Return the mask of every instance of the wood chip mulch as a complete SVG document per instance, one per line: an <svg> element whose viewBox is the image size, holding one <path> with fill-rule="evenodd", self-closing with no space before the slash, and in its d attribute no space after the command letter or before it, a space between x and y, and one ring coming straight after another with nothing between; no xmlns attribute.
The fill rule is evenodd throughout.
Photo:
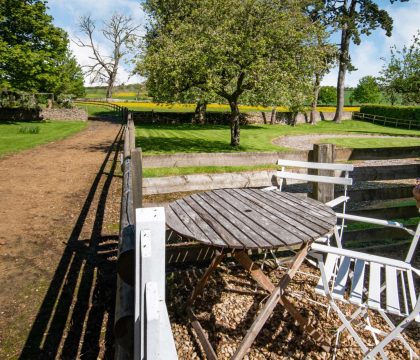
<svg viewBox="0 0 420 360"><path fill-rule="evenodd" d="M267 293L260 289L242 269L232 263L219 267L208 282L203 295L195 302L195 312L203 328L207 331L209 339L215 350L219 359L230 359L257 315L258 311L267 299ZM273 314L263 328L244 359L329 359L333 357L333 352L327 353L318 347L305 333L301 333L293 319L281 306L277 306ZM185 314L185 304L204 269L195 269L168 274L167 303L179 358L184 359L206 359L204 352ZM327 305L326 298L315 294L314 289L320 272L311 266L304 265L301 269L307 274L298 273L288 288L288 298L322 335L334 342L335 330L342 324L333 311L327 312L327 308L313 302L317 301ZM345 330L341 336L341 345L337 352L337 359L362 359L362 352L349 333ZM408 352L400 341L393 341L384 349L389 359L409 359ZM403 336L419 354L420 330L417 323L412 323ZM276 285L284 273L284 269L273 268L269 272L266 266L265 271L271 279ZM379 315L370 312L372 324L387 330L387 325ZM369 346L375 345L370 332L361 329L361 335ZM356 309L350 305L340 304L340 307L345 309L345 314L349 315Z"/></svg>

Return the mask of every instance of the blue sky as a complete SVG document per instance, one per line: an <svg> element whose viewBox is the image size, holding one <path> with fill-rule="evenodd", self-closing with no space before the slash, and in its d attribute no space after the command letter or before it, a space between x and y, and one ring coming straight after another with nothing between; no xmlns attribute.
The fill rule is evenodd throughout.
<svg viewBox="0 0 420 360"><path fill-rule="evenodd" d="M395 44L400 47L411 42L412 38L420 28L420 0L412 0L408 2L390 4L389 1L382 0L377 2L380 6L388 11L394 21L394 28L392 36L388 38L382 29L377 29L368 37L364 36L360 46L352 45L350 52L353 63L358 70L347 74L346 81L346 86L356 86L360 78L367 75L378 75L384 62L380 59L389 57L390 47ZM132 16L137 23L143 25L145 24L145 18L141 8L139 0L49 0L48 2L49 12L54 18L54 23L67 31L72 40L78 35L77 25L79 18L83 15L89 14L97 21L99 29L102 21L107 19L114 12L119 12ZM89 63L89 51L72 43L71 48L81 65ZM138 77L130 76L130 66L123 64L118 81L122 83L131 83L140 81ZM323 85L336 85L337 70L333 69L323 80ZM107 43L101 38L98 43L104 52L108 50Z"/></svg>

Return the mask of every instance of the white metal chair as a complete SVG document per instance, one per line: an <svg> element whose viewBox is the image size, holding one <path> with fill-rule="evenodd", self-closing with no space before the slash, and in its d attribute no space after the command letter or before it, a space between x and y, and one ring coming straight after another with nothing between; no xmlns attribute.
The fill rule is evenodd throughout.
<svg viewBox="0 0 420 360"><path fill-rule="evenodd" d="M342 331L347 329L363 351L365 359L374 359L378 353L386 360L384 348L388 343L395 339L400 340L410 353L410 358L418 358L418 356L403 337L401 333L413 321L420 322L420 293L415 285L417 279L420 275L420 271L411 264L420 235L420 223L415 232L396 222L365 218L349 215L344 216L353 220L369 222L403 229L414 236L407 255L404 261L364 253L316 243L312 245L310 255L316 258L321 272L321 276L315 290L319 294L327 297L330 307L336 312L343 325L337 329L336 342L337 347ZM357 319L364 319L364 329L371 331L376 346L369 349L357 332L354 325ZM368 314L368 308L381 315L391 330L387 333L372 326ZM353 304L359 308L349 317L345 316L338 303ZM396 315L399 320L395 325L388 314ZM383 337L381 341L377 340L379 336Z"/></svg>
<svg viewBox="0 0 420 360"><path fill-rule="evenodd" d="M344 215L346 211L346 204L349 199L348 194L348 186L351 186L353 182L350 176L350 172L354 170L354 166L350 164L332 163L324 163L299 161L279 159L277 163L281 168L276 172L277 186L268 187L262 190L269 191L282 191L284 180L290 179L291 180L305 181L315 183L319 183L339 185L343 186L343 195L342 195L325 203L332 208L342 204L342 211L336 215L342 222L335 228L335 237L339 243L341 240L345 220ZM329 176L308 174L308 170L327 171L332 171L334 174ZM306 173L286 171L286 168L303 169ZM329 237L324 237L316 240L318 242L325 243L329 243Z"/></svg>

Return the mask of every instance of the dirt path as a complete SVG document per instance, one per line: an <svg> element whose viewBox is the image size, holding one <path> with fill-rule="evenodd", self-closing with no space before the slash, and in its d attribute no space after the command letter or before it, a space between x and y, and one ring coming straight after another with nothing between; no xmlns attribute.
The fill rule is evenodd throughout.
<svg viewBox="0 0 420 360"><path fill-rule="evenodd" d="M110 285L115 281L114 262L117 241L120 193L120 179L113 174L117 169L120 125L109 122L90 122L87 129L66 139L0 159L0 359L39 359L110 358L113 351L111 330L114 299Z"/></svg>

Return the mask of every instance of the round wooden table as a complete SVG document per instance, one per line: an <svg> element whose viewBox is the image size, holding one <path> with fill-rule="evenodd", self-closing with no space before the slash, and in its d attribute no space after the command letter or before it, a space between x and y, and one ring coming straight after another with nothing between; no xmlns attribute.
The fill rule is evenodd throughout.
<svg viewBox="0 0 420 360"><path fill-rule="evenodd" d="M259 189L221 189L192 195L171 203L166 208L166 221L168 227L183 236L214 247L238 249L268 249L310 243L316 239L332 232L336 221L336 215L331 208L315 200L290 193L274 191L267 192Z"/></svg>
<svg viewBox="0 0 420 360"><path fill-rule="evenodd" d="M329 351L329 345L322 336L286 298L285 291L307 255L311 243L317 239L333 232L336 221L336 216L333 210L320 202L289 193L273 191L267 192L256 189L224 189L195 194L173 202L166 207L166 222L169 228L184 236L214 247L219 248L209 267L198 282L187 304L188 313L199 340L209 360L217 360L217 356L211 344L193 310L194 303L198 296L202 295L207 281L226 255L224 249L232 249L232 255L262 289L266 290L270 295L233 356L233 360L242 359L278 303L284 307L298 323L302 331L306 331L316 343L324 347L324 351ZM262 268L248 256L248 250L261 249L288 248L295 245L299 248L286 273L276 286L263 272Z"/></svg>

